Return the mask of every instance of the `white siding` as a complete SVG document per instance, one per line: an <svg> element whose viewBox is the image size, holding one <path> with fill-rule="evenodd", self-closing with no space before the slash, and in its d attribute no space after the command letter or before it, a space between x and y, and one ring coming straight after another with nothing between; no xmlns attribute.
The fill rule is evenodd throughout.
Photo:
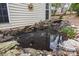
<svg viewBox="0 0 79 59"><path fill-rule="evenodd" d="M9 24L0 24L0 28L12 27L23 26L29 25L35 23L35 22L39 22L41 20L45 20L45 4L41 3L37 3L35 4L34 2L33 6L33 10L31 12L28 8L28 4L24 3L9 3L8 6L9 20L10 21Z"/></svg>

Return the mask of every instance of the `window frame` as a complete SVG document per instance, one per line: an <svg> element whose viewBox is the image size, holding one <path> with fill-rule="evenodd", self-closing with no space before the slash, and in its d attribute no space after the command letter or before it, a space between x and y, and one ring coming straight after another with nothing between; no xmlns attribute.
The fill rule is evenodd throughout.
<svg viewBox="0 0 79 59"><path fill-rule="evenodd" d="M1 14L2 21L1 19L0 24L7 23L9 23L9 19L8 10L7 3L0 3L0 4L5 4L6 7L4 7L1 5L0 8L2 16ZM5 10L5 12L7 13L3 14ZM3 10L4 10L4 11L3 12Z"/></svg>

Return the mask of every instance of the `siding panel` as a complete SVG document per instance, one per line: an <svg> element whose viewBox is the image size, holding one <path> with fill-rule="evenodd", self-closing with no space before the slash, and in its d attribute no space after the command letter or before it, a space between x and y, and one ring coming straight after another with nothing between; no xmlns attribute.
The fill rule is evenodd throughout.
<svg viewBox="0 0 79 59"><path fill-rule="evenodd" d="M33 9L31 12L28 8L28 4L24 3L9 3L8 6L9 11L10 23L8 24L1 24L0 28L5 27L13 27L24 26L32 24L36 22L39 22L41 20L45 20L45 4L41 3L34 3L33 5Z"/></svg>

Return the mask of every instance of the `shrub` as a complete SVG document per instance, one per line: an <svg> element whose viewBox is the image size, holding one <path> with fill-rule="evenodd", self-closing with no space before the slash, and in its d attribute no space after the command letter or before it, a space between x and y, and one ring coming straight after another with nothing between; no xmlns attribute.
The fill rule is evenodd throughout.
<svg viewBox="0 0 79 59"><path fill-rule="evenodd" d="M71 8L73 11L76 11L78 16L79 16L79 3L72 3Z"/></svg>
<svg viewBox="0 0 79 59"><path fill-rule="evenodd" d="M64 27L59 30L59 31L66 34L68 38L73 39L75 37L76 33L77 32L73 29L75 28L69 27Z"/></svg>

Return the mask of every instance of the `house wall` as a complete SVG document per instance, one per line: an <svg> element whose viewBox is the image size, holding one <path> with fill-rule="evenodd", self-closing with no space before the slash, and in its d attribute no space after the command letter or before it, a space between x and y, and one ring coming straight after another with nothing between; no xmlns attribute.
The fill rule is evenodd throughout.
<svg viewBox="0 0 79 59"><path fill-rule="evenodd" d="M8 8L9 22L10 23L0 24L0 28L2 29L3 28L9 28L14 27L23 26L30 25L36 22L39 22L41 20L45 20L45 4L41 3L36 3L38 4L34 3L33 5L33 9L31 12L28 8L28 4L26 3L9 3L7 4Z"/></svg>

